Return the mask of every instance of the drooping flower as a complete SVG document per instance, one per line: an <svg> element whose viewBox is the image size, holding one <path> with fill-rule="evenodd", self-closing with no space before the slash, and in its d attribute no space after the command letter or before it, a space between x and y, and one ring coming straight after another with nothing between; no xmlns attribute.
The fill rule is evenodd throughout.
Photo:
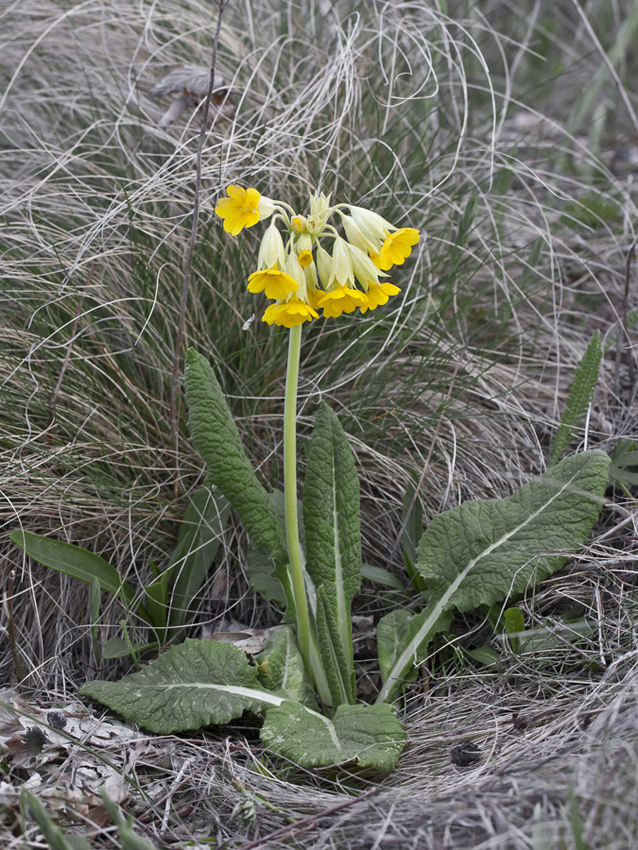
<svg viewBox="0 0 638 850"><path fill-rule="evenodd" d="M298 257L300 265L304 268L308 267L313 261L313 256L311 251L307 250L304 250L299 253Z"/></svg>
<svg viewBox="0 0 638 850"><path fill-rule="evenodd" d="M378 254L373 254L372 259L376 266L380 269L384 271L391 269L393 265L402 265L411 252L413 246L417 244L420 238L420 231L414 228L402 228L392 233L388 233L384 242Z"/></svg>
<svg viewBox="0 0 638 850"><path fill-rule="evenodd" d="M251 227L262 219L271 215L275 208L275 204L269 199L264 197L254 188L245 189L235 185L229 185L226 190L229 197L219 199L214 212L224 220L223 224L224 230L234 236L238 235L244 227Z"/></svg>
<svg viewBox="0 0 638 850"><path fill-rule="evenodd" d="M289 301L270 305L264 313L262 320L270 325L274 324L291 328L318 317L316 310L309 304L300 300L293 295Z"/></svg>
<svg viewBox="0 0 638 850"><path fill-rule="evenodd" d="M401 291L399 287L387 282L379 282L370 281L367 293L367 303L361 306L361 313L364 314L368 309L373 311L377 307L386 304L390 296L396 295Z"/></svg>
<svg viewBox="0 0 638 850"><path fill-rule="evenodd" d="M267 269L256 271L249 276L248 290L252 293L258 293L264 291L267 298L275 300L286 298L291 293L296 292L299 286L296 280L284 272L278 269L274 265Z"/></svg>
<svg viewBox="0 0 638 850"><path fill-rule="evenodd" d="M351 313L358 307L362 307L367 304L367 296L359 290L341 285L326 293L317 301L317 306L323 309L323 314L324 318L338 317L344 312Z"/></svg>

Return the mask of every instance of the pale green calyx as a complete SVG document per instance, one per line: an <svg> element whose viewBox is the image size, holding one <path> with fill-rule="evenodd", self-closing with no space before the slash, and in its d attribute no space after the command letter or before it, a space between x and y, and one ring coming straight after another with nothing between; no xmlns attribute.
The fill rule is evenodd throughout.
<svg viewBox="0 0 638 850"><path fill-rule="evenodd" d="M285 263L285 252L283 240L280 232L274 221L267 229L262 240L258 257L258 269L267 269L271 268L275 265L282 271Z"/></svg>

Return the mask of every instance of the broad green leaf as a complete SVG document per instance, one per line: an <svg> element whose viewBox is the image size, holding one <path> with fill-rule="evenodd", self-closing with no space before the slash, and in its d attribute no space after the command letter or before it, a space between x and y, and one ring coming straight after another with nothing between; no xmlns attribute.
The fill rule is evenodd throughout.
<svg viewBox="0 0 638 850"><path fill-rule="evenodd" d="M359 591L361 576L360 514L359 482L351 449L337 415L323 402L316 417L309 453L303 499L303 512L306 536L307 572L317 588L322 586L335 623L343 655L347 660L349 679L354 676L351 624L351 601Z"/></svg>
<svg viewBox="0 0 638 850"><path fill-rule="evenodd" d="M64 543L47 537L21 530L14 530L9 537L28 555L43 565L92 585L95 578L99 581L101 588L122 598L129 607L133 607L148 623L149 618L148 611L141 605L135 603L135 592L129 583L121 579L116 569L100 556L73 544Z"/></svg>
<svg viewBox="0 0 638 850"><path fill-rule="evenodd" d="M203 487L193 494L181 524L176 548L167 567L167 574L175 576L171 598L170 624L174 627L179 627L192 618L191 607L205 580L219 548L230 511L230 505L227 499L213 488Z"/></svg>
<svg viewBox="0 0 638 850"><path fill-rule="evenodd" d="M405 744L406 734L389 705L342 705L337 708L332 720L310 711L300 704L287 701L277 708L269 708L261 734L262 740L267 747L305 768L324 767L354 762L360 767L386 772L394 768Z"/></svg>
<svg viewBox="0 0 638 850"><path fill-rule="evenodd" d="M335 617L332 602L322 584L317 590L316 623L317 640L323 669L329 686L331 697L331 706L336 707L344 703L355 704L355 677L353 663L353 650L346 654L339 636L339 627Z"/></svg>
<svg viewBox="0 0 638 850"><path fill-rule="evenodd" d="M549 454L548 466L553 466L562 456L573 439L576 429L584 418L590 405L598 378L602 354L602 346L600 332L596 330L576 370L572 384L569 391L561 421L552 441Z"/></svg>
<svg viewBox="0 0 638 850"><path fill-rule="evenodd" d="M286 562L286 550L283 524L279 518L265 489L258 481L242 446L239 434L221 389L207 360L192 348L187 351L185 362L185 376L186 398L189 409L189 424L193 442L207 465L208 478L230 502L238 514L253 543L263 547L276 563Z"/></svg>
<svg viewBox="0 0 638 850"><path fill-rule="evenodd" d="M273 633L267 640L263 650L254 658L257 664L258 678L262 686L267 689L294 701L301 703L316 710L317 706L314 692L306 674L302 657L295 639L291 626L285 626Z"/></svg>
<svg viewBox="0 0 638 850"><path fill-rule="evenodd" d="M394 590L405 592L407 589L403 581L398 577L384 568L369 564L363 563L361 570L361 577Z"/></svg>
<svg viewBox="0 0 638 850"><path fill-rule="evenodd" d="M417 567L429 586L430 598L427 615L417 631L402 648L387 676L378 698L379 702L389 699L400 686L412 659L418 656L417 651L443 613L455 606L462 611L483 605L490 605L532 587L563 566L569 554L583 544L599 514L608 480L609 457L603 452L595 450L568 457L542 475L522 487L513 495L503 499L469 501L434 518L420 541Z"/></svg>
<svg viewBox="0 0 638 850"><path fill-rule="evenodd" d="M246 655L233 645L216 641L186 639L183 644L171 647L167 652L141 670L116 682L96 681L85 684L79 691L80 696L89 697L106 705L126 718L153 732L163 734L194 729L216 723L226 723L241 716L245 709L258 714L267 705L280 705L284 699L262 689L257 680L257 670L249 664Z"/></svg>
<svg viewBox="0 0 638 850"><path fill-rule="evenodd" d="M422 625L430 617L431 609L427 606L425 610L416 615L405 609L397 609L384 616L379 622L377 629L377 642L381 679L385 681L395 666L402 651L420 631ZM412 656L406 659L402 669L395 669L394 674L404 683L411 681L416 677L416 668L426 657L428 644L434 635L448 628L452 618L452 611L444 611L431 625L429 631L421 633L420 644L415 645Z"/></svg>

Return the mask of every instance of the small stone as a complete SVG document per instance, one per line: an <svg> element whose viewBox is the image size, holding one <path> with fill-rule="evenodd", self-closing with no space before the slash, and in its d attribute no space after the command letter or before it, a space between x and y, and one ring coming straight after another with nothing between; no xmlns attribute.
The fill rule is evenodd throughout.
<svg viewBox="0 0 638 850"><path fill-rule="evenodd" d="M50 727L59 730L63 729L66 725L66 718L62 712L54 710L47 711L47 721Z"/></svg>
<svg viewBox="0 0 638 850"><path fill-rule="evenodd" d="M451 759L454 765L465 767L469 766L481 760L481 755L480 748L474 743L468 740L461 743L452 748L451 753Z"/></svg>

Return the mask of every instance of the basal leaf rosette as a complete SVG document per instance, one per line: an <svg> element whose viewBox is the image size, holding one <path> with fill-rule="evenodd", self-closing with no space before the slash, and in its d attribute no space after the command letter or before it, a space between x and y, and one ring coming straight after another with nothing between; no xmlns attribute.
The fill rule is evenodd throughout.
<svg viewBox="0 0 638 850"><path fill-rule="evenodd" d="M324 318L336 318L359 310L363 314L385 304L401 291L399 287L383 279L394 266L403 264L420 238L419 230L411 227L399 228L374 211L347 204L331 205L331 196L316 192L309 196L309 214L301 215L285 202L263 197L256 188L227 187L227 197L218 201L215 211L223 220L224 230L233 236L267 218L272 218L260 244L257 270L248 277L248 290L254 294L263 293L275 303L268 306L261 319L267 323L293 328L318 318L321 310Z"/></svg>

